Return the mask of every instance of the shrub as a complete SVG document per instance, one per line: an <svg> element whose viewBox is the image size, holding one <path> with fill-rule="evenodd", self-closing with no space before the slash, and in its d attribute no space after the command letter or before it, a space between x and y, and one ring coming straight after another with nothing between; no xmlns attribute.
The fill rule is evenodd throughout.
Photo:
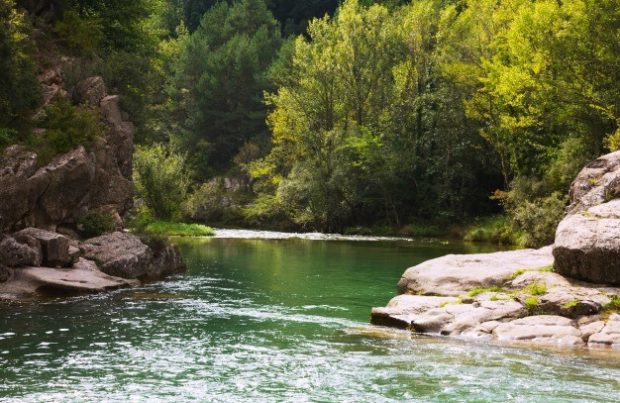
<svg viewBox="0 0 620 403"><path fill-rule="evenodd" d="M242 207L247 201L250 195L243 182L237 179L218 177L202 185L188 197L186 202L183 207L184 211L184 216L194 221L207 222L228 223L243 220Z"/></svg>
<svg viewBox="0 0 620 403"><path fill-rule="evenodd" d="M88 148L96 137L103 135L103 126L100 122L98 115L96 111L86 106L75 106L68 100L64 98L58 98L45 108L45 113L42 123L42 127L46 129L45 134L32 139L33 146L36 150L42 163L48 162L56 155L68 152L80 145L82 145Z"/></svg>
<svg viewBox="0 0 620 403"><path fill-rule="evenodd" d="M88 238L102 235L116 230L116 223L110 214L100 211L94 211L90 212L79 220L78 224L83 234Z"/></svg>
<svg viewBox="0 0 620 403"><path fill-rule="evenodd" d="M4 128L0 127L0 152L1 152L16 139L17 133L16 131L12 129Z"/></svg>
<svg viewBox="0 0 620 403"><path fill-rule="evenodd" d="M476 222L467 229L464 238L465 241L470 242L491 242L500 244L515 245L521 245L523 242L523 238L524 234L512 226L506 217L498 216L494 216L476 220Z"/></svg>
<svg viewBox="0 0 620 403"><path fill-rule="evenodd" d="M191 182L191 175L186 163L185 156L169 150L161 144L150 146L142 146L137 148L134 157L134 179L136 186L137 194L152 213L155 218L166 220L174 220L179 219L182 205L186 198Z"/></svg>

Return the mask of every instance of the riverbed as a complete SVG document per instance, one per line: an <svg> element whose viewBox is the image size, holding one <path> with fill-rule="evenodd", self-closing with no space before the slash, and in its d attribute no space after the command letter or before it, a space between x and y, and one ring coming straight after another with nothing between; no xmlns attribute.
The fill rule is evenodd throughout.
<svg viewBox="0 0 620 403"><path fill-rule="evenodd" d="M214 239L177 240L188 265L188 273L139 288L98 295L0 306L0 401L14 402L189 401L319 402L398 401L560 402L571 401L614 402L620 395L620 359L615 354L572 351L555 352L413 335L408 332L369 326L370 307L384 305L394 294L396 283L405 268L428 259L450 253L488 252L493 248L430 240L354 239L276 236L234 236L221 233Z"/></svg>

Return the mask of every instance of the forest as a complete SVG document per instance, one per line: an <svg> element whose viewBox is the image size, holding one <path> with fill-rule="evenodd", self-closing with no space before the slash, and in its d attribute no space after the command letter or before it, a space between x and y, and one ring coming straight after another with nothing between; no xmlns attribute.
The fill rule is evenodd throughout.
<svg viewBox="0 0 620 403"><path fill-rule="evenodd" d="M52 53L70 61L64 71L69 84L97 73L121 98L122 106L136 126L134 172L138 196L135 222L159 220L229 226L351 233L445 234L451 230L466 238L536 246L552 242L556 225L563 216L570 182L584 164L605 152L620 149L620 4L618 0L427 0L400 1L322 0L302 1L270 0L0 0L0 149L17 142L35 148L46 158L92 140L101 129L92 111L57 99L42 118L35 113L42 102L36 74ZM45 139L36 134L39 127L47 128Z"/></svg>

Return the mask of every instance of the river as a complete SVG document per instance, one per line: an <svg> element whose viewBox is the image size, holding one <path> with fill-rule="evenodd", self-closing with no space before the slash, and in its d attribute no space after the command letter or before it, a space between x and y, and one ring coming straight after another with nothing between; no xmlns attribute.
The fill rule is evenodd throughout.
<svg viewBox="0 0 620 403"><path fill-rule="evenodd" d="M0 402L158 402L162 401L343 402L435 401L520 402L617 401L620 396L620 360L617 354L529 349L414 335L403 331L368 326L370 307L384 305L394 294L395 284L406 267L448 253L464 253L490 249L448 242L352 238L338 240L313 236L303 239L274 235L251 237L219 232L218 238L177 240L188 265L188 272L165 281L107 294L0 306Z"/></svg>

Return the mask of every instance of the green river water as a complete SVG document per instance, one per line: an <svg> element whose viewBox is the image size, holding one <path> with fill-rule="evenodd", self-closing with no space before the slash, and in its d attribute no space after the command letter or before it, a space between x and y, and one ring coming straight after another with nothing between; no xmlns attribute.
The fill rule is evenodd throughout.
<svg viewBox="0 0 620 403"><path fill-rule="evenodd" d="M39 402L179 402L190 401L311 402L462 401L491 402L620 401L620 357L607 352L597 354L528 349L413 335L407 332L368 326L370 307L385 305L394 294L395 284L406 267L440 255L475 251L466 245L435 242L374 242L291 240L206 239L178 241L188 265L188 272L167 281L108 294L0 306L0 401Z"/></svg>

